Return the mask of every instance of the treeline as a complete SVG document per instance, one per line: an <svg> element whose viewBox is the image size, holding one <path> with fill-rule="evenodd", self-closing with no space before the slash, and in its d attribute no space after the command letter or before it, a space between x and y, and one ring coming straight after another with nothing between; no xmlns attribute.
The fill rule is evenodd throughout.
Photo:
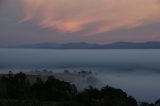
<svg viewBox="0 0 160 106"><path fill-rule="evenodd" d="M59 79L54 78L54 76L49 76L47 80L45 81L41 81L43 80L39 77L38 76L36 82L32 83L30 81L24 73L21 72L14 75L14 74L10 73L6 75L1 76L0 83L0 106L12 106L23 106L21 105L30 106L138 106L137 102L133 97L129 96L124 92L122 90L113 88L114 87L106 86L99 90L90 86L90 87L87 88L80 92L78 92L76 86L67 82L58 80ZM153 106L148 104L147 104L143 103L142 106Z"/></svg>

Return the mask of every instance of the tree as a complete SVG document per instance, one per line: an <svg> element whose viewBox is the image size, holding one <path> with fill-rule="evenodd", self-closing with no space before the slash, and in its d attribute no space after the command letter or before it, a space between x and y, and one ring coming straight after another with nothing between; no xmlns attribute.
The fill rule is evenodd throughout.
<svg viewBox="0 0 160 106"><path fill-rule="evenodd" d="M6 98L8 97L7 92L6 83L8 79L8 78L3 75L0 81L0 98L3 98L1 99Z"/></svg>
<svg viewBox="0 0 160 106"><path fill-rule="evenodd" d="M98 104L96 105L101 104L101 100L100 95L99 97L100 91L98 89L94 88L91 86L89 86L89 87L84 90L84 91L80 93L76 96L76 100L78 103L79 104L86 106L93 106L94 104Z"/></svg>
<svg viewBox="0 0 160 106"><path fill-rule="evenodd" d="M56 80L53 76L49 76L51 77L48 77L48 79L45 83L45 85L46 97L50 100L56 100L60 101L65 100L70 100L76 91L76 87L73 85L67 82L61 81L57 79Z"/></svg>
<svg viewBox="0 0 160 106"><path fill-rule="evenodd" d="M127 99L127 106L138 106L137 101L132 97L130 95Z"/></svg>
<svg viewBox="0 0 160 106"><path fill-rule="evenodd" d="M156 106L160 106L160 99L156 101L155 104Z"/></svg>
<svg viewBox="0 0 160 106"><path fill-rule="evenodd" d="M30 87L30 84L26 77L27 76L23 73L21 72L17 74L12 78L10 76L7 82L7 87L8 95L10 98L23 99L27 98L28 96L29 91Z"/></svg>

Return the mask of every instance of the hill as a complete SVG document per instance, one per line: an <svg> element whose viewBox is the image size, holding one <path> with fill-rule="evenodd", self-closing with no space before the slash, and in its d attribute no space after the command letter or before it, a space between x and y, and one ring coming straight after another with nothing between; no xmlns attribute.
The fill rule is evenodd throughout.
<svg viewBox="0 0 160 106"><path fill-rule="evenodd" d="M138 43L128 42L117 42L109 44L91 44L83 42L73 43L57 44L59 43L42 43L38 44L24 45L20 45L12 47L10 48L32 48L47 49L160 49L160 42L155 42L151 41L149 42Z"/></svg>

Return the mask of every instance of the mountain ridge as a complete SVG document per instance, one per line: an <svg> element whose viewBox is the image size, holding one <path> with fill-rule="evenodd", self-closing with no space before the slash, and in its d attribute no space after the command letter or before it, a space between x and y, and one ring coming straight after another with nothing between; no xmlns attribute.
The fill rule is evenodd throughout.
<svg viewBox="0 0 160 106"><path fill-rule="evenodd" d="M150 42L141 42L137 43L131 42L118 42L107 44L96 44L92 43L80 42L74 42L61 44L55 43L40 43L34 44L24 45L20 45L12 47L8 47L11 48L32 48L47 49L160 49L160 40L159 42L157 41L158 42L152 41L148 41Z"/></svg>

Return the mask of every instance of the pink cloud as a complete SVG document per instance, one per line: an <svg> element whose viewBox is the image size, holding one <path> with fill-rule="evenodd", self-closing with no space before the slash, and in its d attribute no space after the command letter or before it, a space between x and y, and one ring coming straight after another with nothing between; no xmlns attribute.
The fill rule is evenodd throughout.
<svg viewBox="0 0 160 106"><path fill-rule="evenodd" d="M103 0L72 0L21 0L22 4L23 6L24 4L24 18L18 22L22 23L25 22L32 20L36 20L37 24L42 28L56 29L57 31L65 33L65 32L69 33L76 32L82 32L84 31L86 27L91 27L88 25L93 24L92 28L84 35L93 35L98 33L102 33L118 29L124 29L136 27L153 21L159 21L159 4L158 6L156 0Z"/></svg>

